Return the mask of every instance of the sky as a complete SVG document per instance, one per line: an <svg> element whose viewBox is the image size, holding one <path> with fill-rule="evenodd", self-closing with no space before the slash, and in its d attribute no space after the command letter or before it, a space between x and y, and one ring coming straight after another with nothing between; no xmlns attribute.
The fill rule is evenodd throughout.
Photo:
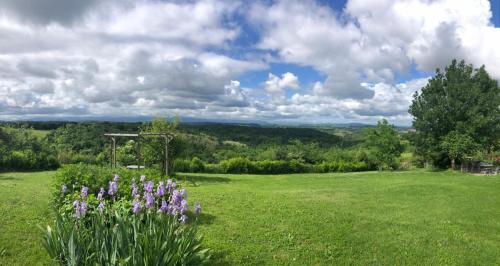
<svg viewBox="0 0 500 266"><path fill-rule="evenodd" d="M186 117L213 120L259 121L270 123L374 123L384 117L396 125L410 125L412 120L408 110L413 94L424 87L437 68L444 68L453 58L462 59L477 66L484 65L493 78L500 79L500 0L357 0L339 1L313 0L293 1L226 1L204 0L200 1L60 0L0 0L0 120L35 119L57 120L72 117L94 119L180 115Z"/></svg>

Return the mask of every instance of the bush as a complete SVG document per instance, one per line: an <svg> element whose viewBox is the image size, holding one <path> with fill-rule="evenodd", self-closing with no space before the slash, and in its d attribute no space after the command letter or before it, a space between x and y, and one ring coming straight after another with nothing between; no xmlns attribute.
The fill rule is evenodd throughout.
<svg viewBox="0 0 500 266"><path fill-rule="evenodd" d="M267 160L263 161L253 162L255 171L255 173L264 174L280 174L291 173L292 171L288 162L284 161L272 161Z"/></svg>
<svg viewBox="0 0 500 266"><path fill-rule="evenodd" d="M252 173L254 172L254 168L252 162L246 158L233 158L231 159L222 161L220 164L221 164L221 169L222 169L224 173L241 174L245 174Z"/></svg>
<svg viewBox="0 0 500 266"><path fill-rule="evenodd" d="M193 157L189 165L190 171L191 172L197 173L202 172L204 171L205 167L204 163L197 157Z"/></svg>
<svg viewBox="0 0 500 266"><path fill-rule="evenodd" d="M223 168L222 170L221 164L205 164L205 172L210 173L224 173Z"/></svg>
<svg viewBox="0 0 500 266"><path fill-rule="evenodd" d="M191 161L190 160L180 159L175 159L173 164L174 172L190 172L190 165Z"/></svg>

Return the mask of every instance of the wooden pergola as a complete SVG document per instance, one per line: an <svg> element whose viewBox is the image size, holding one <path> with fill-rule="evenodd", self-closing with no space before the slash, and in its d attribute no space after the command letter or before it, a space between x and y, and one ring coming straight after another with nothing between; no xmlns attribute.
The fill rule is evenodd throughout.
<svg viewBox="0 0 500 266"><path fill-rule="evenodd" d="M160 138L164 139L165 143L165 157L163 162L165 171L165 175L168 176L169 174L169 161L168 150L169 142L173 139L174 135L169 133L105 133L104 136L110 137L111 141L110 151L111 161L111 166L115 169L117 165L116 160L116 139L120 137L133 138L137 139L137 159L138 163L137 167L138 171L141 167L141 162L140 143L141 139L147 137Z"/></svg>

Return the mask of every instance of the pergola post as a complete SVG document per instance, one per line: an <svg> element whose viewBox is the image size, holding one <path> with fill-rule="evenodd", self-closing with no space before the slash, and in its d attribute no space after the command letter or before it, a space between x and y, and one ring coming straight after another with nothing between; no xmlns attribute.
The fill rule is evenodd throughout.
<svg viewBox="0 0 500 266"><path fill-rule="evenodd" d="M165 144L165 175L168 176L169 176L169 164L168 147L169 141L167 136L164 136Z"/></svg>
<svg viewBox="0 0 500 266"><path fill-rule="evenodd" d="M114 137L112 137L112 167L115 168L116 168L116 138Z"/></svg>
<svg viewBox="0 0 500 266"><path fill-rule="evenodd" d="M137 170L140 171L141 161L142 161L141 154L141 149L140 136L138 136L137 141L137 147L136 145L137 149Z"/></svg>

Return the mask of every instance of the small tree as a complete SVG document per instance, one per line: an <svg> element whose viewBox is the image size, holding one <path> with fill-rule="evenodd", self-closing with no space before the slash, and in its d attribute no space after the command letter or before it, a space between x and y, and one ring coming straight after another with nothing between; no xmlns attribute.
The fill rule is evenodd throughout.
<svg viewBox="0 0 500 266"><path fill-rule="evenodd" d="M142 142L141 149L141 153L143 157L145 164L149 166L156 164L163 161L165 157L165 144L163 139L157 138L151 138L146 141ZM174 133L177 129L179 125L179 117L177 116L170 122L164 118L154 118L152 122L144 124L141 128L141 133ZM173 169L173 163L174 159L179 152L181 144L178 139L179 138L174 138L169 145L168 154L170 159L169 164L169 169ZM164 173L166 169L162 169L162 173Z"/></svg>
<svg viewBox="0 0 500 266"><path fill-rule="evenodd" d="M473 154L477 147L477 146L474 142L473 138L469 135L465 133L461 133L457 131L452 131L446 135L440 145L443 150L447 152L448 155L451 162L451 168L456 170L456 160L462 160L465 155Z"/></svg>
<svg viewBox="0 0 500 266"><path fill-rule="evenodd" d="M365 144L369 150L371 160L375 162L379 170L388 169L395 169L397 166L397 159L401 154L403 150L403 146L401 145L400 140L394 126L389 124L387 120L383 119L383 120L378 122L377 126L374 128L370 128L365 130Z"/></svg>

